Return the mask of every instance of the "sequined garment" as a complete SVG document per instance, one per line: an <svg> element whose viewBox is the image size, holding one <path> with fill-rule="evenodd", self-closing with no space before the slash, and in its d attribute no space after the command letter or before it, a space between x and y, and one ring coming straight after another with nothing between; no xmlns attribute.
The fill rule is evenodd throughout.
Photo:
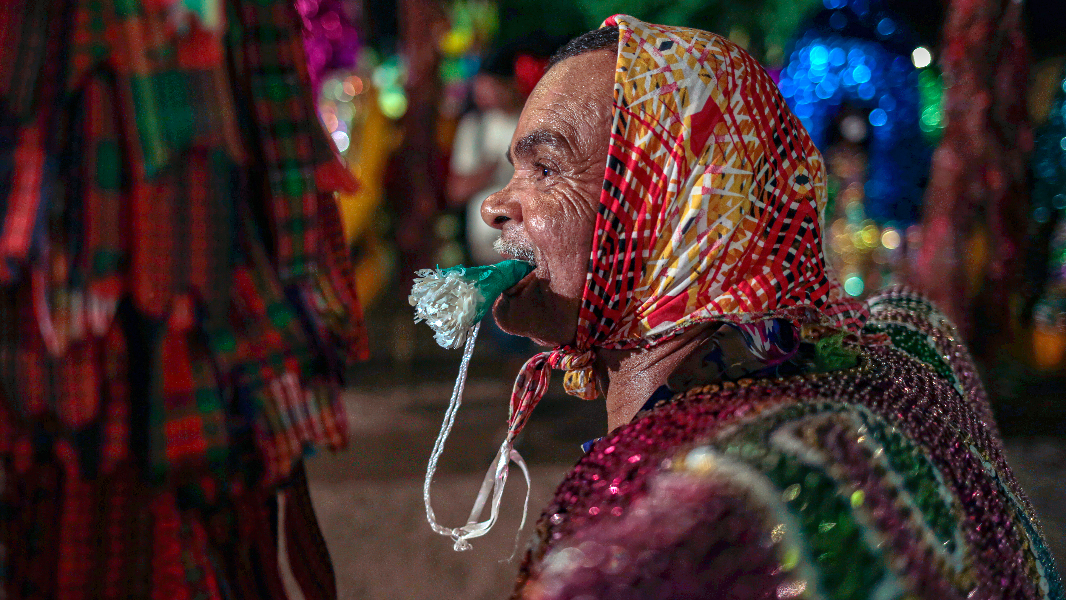
<svg viewBox="0 0 1066 600"><path fill-rule="evenodd" d="M1029 503L1007 465L979 378L954 326L926 300L900 287L875 296L869 303L871 317L860 334L845 344L860 352L858 366L829 372L697 386L636 416L632 422L595 443L563 482L543 515L519 576L515 597L542 600L568 598L856 598L1063 598L1062 585Z"/></svg>
<svg viewBox="0 0 1066 600"><path fill-rule="evenodd" d="M1018 283L1019 263L1025 243L1025 208L1028 204L1026 158L1034 143L1026 106L1029 62L1022 3L993 0L953 0L946 4L946 17L938 60L946 83L942 104L944 124L943 137L933 155L929 184L926 188L921 226L922 238L911 277L956 321L967 339L982 329L1012 327L1007 299ZM981 237L987 246L988 263L978 266L983 278L968 276L974 256L966 244ZM990 347L1006 336L989 335L986 339ZM975 314L986 314L984 324L973 321Z"/></svg>

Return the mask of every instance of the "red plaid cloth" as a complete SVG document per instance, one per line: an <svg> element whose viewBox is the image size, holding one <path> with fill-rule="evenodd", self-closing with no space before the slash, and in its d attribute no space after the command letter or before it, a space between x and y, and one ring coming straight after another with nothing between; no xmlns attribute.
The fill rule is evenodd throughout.
<svg viewBox="0 0 1066 600"><path fill-rule="evenodd" d="M4 60L0 61L0 95L5 105L5 111L20 121L28 120L39 107L40 84L46 77L44 66L50 51L54 53L54 47L62 41L60 17L64 2L39 2L35 0L10 0L0 4L0 51Z"/></svg>
<svg viewBox="0 0 1066 600"><path fill-rule="evenodd" d="M17 274L6 266L15 263L24 263L28 258L34 229L40 212L41 192L45 155L42 138L43 134L41 123L34 123L23 128L20 132L14 156L15 166L11 188L3 221L3 228L0 234L0 260L5 268L0 269L0 283L13 283Z"/></svg>

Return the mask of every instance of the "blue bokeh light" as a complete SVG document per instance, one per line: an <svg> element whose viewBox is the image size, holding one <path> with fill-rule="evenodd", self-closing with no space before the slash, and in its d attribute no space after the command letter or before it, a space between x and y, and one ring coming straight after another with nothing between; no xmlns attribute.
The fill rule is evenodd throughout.
<svg viewBox="0 0 1066 600"><path fill-rule="evenodd" d="M813 45L810 50L810 65L815 68L824 66L827 62L829 57L829 53L825 46L819 45Z"/></svg>
<svg viewBox="0 0 1066 600"><path fill-rule="evenodd" d="M890 36L895 32L896 26L894 21L889 17L885 17L879 21L876 28L878 33L883 36Z"/></svg>
<svg viewBox="0 0 1066 600"><path fill-rule="evenodd" d="M854 67L853 72L853 79L859 83L864 83L869 81L872 73L870 69L863 64L859 64Z"/></svg>
<svg viewBox="0 0 1066 600"><path fill-rule="evenodd" d="M824 150L842 106L868 111L866 115L872 127L869 134L865 200L866 214L880 224L893 223L905 227L917 220L932 151L920 128L921 108L918 72L910 59L910 52L917 45L910 30L904 22L880 8L881 2L861 0L822 0L828 9L814 19L816 25L801 35L787 55L781 73L780 87L787 101L808 130L816 146Z"/></svg>

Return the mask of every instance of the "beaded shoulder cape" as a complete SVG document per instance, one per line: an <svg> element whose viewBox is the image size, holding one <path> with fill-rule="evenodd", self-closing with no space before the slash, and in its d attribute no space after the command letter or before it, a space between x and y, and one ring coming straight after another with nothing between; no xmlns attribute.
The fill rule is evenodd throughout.
<svg viewBox="0 0 1066 600"><path fill-rule="evenodd" d="M696 386L638 415L630 424L597 441L566 477L542 516L518 578L514 598L962 598L1064 598L1062 584L1031 507L1007 465L980 379L952 324L924 298L903 288L892 288L869 300L870 319L851 344L860 353L857 366L833 371Z"/></svg>

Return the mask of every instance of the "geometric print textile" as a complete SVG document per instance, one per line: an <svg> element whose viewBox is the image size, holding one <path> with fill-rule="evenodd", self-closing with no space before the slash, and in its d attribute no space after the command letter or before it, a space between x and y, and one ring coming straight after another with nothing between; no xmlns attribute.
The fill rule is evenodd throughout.
<svg viewBox="0 0 1066 600"><path fill-rule="evenodd" d="M652 25L618 14L604 22L621 30L616 74L614 120L590 270L580 316L577 346L631 347L652 345L697 323L711 321L742 323L783 316L797 323L816 322L856 331L864 319L862 306L849 300L827 266L823 255L821 223L827 199L824 160L762 66L742 49L718 35L691 29Z"/></svg>

